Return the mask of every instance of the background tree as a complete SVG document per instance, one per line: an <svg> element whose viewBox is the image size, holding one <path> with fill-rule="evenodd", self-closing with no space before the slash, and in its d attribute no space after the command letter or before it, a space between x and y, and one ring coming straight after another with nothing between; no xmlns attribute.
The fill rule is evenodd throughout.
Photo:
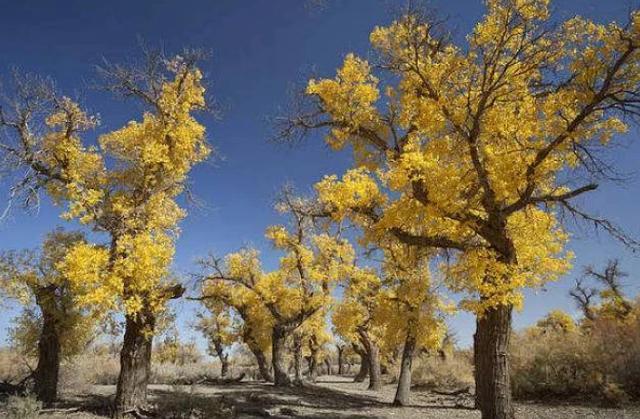
<svg viewBox="0 0 640 419"><path fill-rule="evenodd" d="M4 163L21 175L11 189L13 197L23 196L26 204L37 202L39 190L44 188L54 201L67 207L64 218L75 219L108 236L107 246L80 244L71 249L61 269L70 280L82 288L86 301L101 301L123 311L126 323L121 358L121 368L116 393L116 417L145 408L152 342L157 315L163 311L167 300L181 296L184 288L171 279L169 269L173 256L179 221L187 214L175 201L184 190L188 174L193 165L205 160L210 151L205 139L205 128L194 118L193 113L206 108L201 72L195 66L201 54L188 52L169 60L158 53L148 53L143 67L131 68L107 64L102 70L108 89L124 97L135 97L146 107L141 121L131 121L124 128L99 136L98 147L84 145L80 133L94 127L98 120L84 112L75 101L55 93L49 82L38 80L17 81L15 96L1 112L0 124L8 133L0 145ZM42 133L33 129L43 126Z"/></svg>
<svg viewBox="0 0 640 419"><path fill-rule="evenodd" d="M626 296L623 290L624 285L622 281L628 275L620 270L619 261L615 259L607 261L607 265L601 272L590 265L585 267L583 277L577 280L575 286L569 293L583 313L586 320L593 321L598 317L610 317L616 319L623 320L633 312L633 304ZM599 283L602 288L591 287L589 288L585 285L585 281L590 279Z"/></svg>
<svg viewBox="0 0 640 419"><path fill-rule="evenodd" d="M23 307L22 315L18 317L10 333L13 346L25 355L37 357L37 365L33 373L34 391L37 397L45 403L51 403L57 399L57 394L60 364L63 357L74 355L84 350L97 331L96 324L100 311L79 303L81 296L75 286L57 267L72 247L86 239L80 232L68 232L58 229L48 234L40 250L11 251L0 253L0 291L3 297L17 300Z"/></svg>
<svg viewBox="0 0 640 419"><path fill-rule="evenodd" d="M402 356L397 389L393 404L397 406L407 405L410 393L413 357L416 352L424 350L428 351L440 349L446 329L443 317L445 307L435 289L429 269L431 258L429 252L422 248L406 245L393 240L383 248L384 258L383 264L384 282L375 315L378 319L378 323L385 325L382 341L388 352L395 348L402 347Z"/></svg>
<svg viewBox="0 0 640 419"><path fill-rule="evenodd" d="M351 271L346 282L342 300L336 305L332 317L334 329L341 338L352 343L353 349L361 356L361 364L359 372L353 380L357 382L362 381L369 375L369 389L376 391L381 388L380 343L383 334L384 322L380 323L381 318L375 316L378 305L382 286L382 281L375 269L355 267Z"/></svg>
<svg viewBox="0 0 640 419"><path fill-rule="evenodd" d="M351 145L357 166L342 178L328 177L317 186L322 198L336 219L350 217L365 228L365 241L390 233L406 244L447 250L450 257L446 272L452 289L468 293L461 306L477 314L477 329L474 340L476 375L476 402L485 418L513 418L510 390L508 348L513 307L522 306L522 290L555 279L569 269L570 254L563 251L567 236L557 216L563 211L603 229L627 245L638 245L611 222L588 213L574 204L573 199L597 188L597 181L612 173L602 158L602 150L613 136L628 129L622 118L638 116L639 81L638 60L640 14L633 12L626 27L616 24L600 25L577 16L549 29L548 0L486 0L487 12L468 37L466 46L457 46L436 19L411 11L387 27L374 29L370 39L380 58L374 70L366 61L349 53L334 79L311 80L294 116L281 119L280 138L295 138L315 129L328 129L327 142L336 150Z"/></svg>
<svg viewBox="0 0 640 419"><path fill-rule="evenodd" d="M353 257L353 249L346 240L317 230L313 219L304 208L313 204L306 200L286 195L278 205L278 209L289 214L291 218L290 226L272 226L267 229L266 235L276 249L280 250L285 254L280 260L279 269L269 272L262 271L258 252L250 249L228 255L223 263L214 257L204 262L204 267L211 272L204 275L203 299L229 295L233 297L226 297L230 304L237 300L243 305L249 300L264 307L272 316L272 361L274 373L274 385L287 387L291 382L286 369L284 355L286 338L305 321L330 303L333 284L345 275L345 267L349 266Z"/></svg>
<svg viewBox="0 0 640 419"><path fill-rule="evenodd" d="M206 306L209 312L208 315L199 313L195 329L201 332L207 341L209 353L220 360L221 366L221 377L227 377L229 370L229 353L230 347L238 338L237 331L238 327L234 327L234 321L230 307L220 302L215 302L210 300Z"/></svg>

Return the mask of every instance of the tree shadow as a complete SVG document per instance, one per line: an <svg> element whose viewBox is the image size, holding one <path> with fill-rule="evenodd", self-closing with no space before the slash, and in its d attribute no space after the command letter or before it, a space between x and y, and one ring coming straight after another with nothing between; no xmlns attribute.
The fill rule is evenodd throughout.
<svg viewBox="0 0 640 419"><path fill-rule="evenodd" d="M330 417L355 419L376 418L370 414L339 413L343 410L360 410L373 408L388 407L389 405L367 396L350 394L342 391L310 385L302 387L277 387L267 384L245 382L221 386L198 386L191 392L188 386L179 391L168 389L152 389L152 396L160 411L170 409L178 403L185 403L185 397L189 399L189 403L195 406L205 406L212 403L218 406L233 405L240 417L263 416L266 411L275 412L282 408L290 409L291 413L283 416L311 419L317 418L327 419L327 413L309 412L307 410L331 410Z"/></svg>

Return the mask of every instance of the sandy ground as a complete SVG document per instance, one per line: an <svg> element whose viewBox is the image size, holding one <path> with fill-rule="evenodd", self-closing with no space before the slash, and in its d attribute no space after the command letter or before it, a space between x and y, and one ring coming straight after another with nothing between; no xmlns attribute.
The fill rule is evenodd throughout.
<svg viewBox="0 0 640 419"><path fill-rule="evenodd" d="M253 418L266 417L287 418L386 419L393 418L428 419L432 418L447 419L480 419L480 413L472 409L472 398L468 395L455 397L438 395L429 392L413 391L410 406L399 408L390 407L396 386L387 385L378 393L368 392L364 383L353 383L347 378L332 376L320 377L317 383L303 388L277 389L265 383L249 382L220 386L199 385L193 386L151 386L151 400L162 418L189 418L187 411L200 411L200 417L224 417ZM640 418L640 406L633 406L622 409L606 409L587 406L526 404L517 403L517 418L526 419ZM40 418L66 418L87 419L109 417L109 403L114 390L114 386L95 386L91 394L69 397L56 410L43 413ZM210 414L221 405L228 408L227 413L217 416Z"/></svg>

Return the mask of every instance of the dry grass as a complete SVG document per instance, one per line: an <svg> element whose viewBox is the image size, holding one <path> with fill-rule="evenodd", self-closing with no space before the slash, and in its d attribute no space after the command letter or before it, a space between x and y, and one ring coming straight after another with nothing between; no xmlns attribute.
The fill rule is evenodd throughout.
<svg viewBox="0 0 640 419"><path fill-rule="evenodd" d="M639 316L623 322L607 318L602 318L584 325L576 331L546 330L542 332L532 329L515 334L512 341L511 353L512 361L512 380L515 397L528 399L599 400L604 404L618 405L630 399L640 400L640 323Z"/></svg>
<svg viewBox="0 0 640 419"><path fill-rule="evenodd" d="M418 357L414 363L412 378L413 387L424 389L446 391L453 391L466 388L471 388L474 382L473 377L473 368L466 353L462 352L457 352L453 355L443 359L437 356L424 356Z"/></svg>

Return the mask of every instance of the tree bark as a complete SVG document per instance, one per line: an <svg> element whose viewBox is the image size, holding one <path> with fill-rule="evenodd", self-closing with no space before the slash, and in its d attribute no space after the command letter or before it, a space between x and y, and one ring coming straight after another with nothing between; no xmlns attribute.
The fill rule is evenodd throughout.
<svg viewBox="0 0 640 419"><path fill-rule="evenodd" d="M256 359L256 360L260 374L263 380L269 382L273 382L274 380L273 376L269 368L265 354L262 350L250 344L249 347Z"/></svg>
<svg viewBox="0 0 640 419"><path fill-rule="evenodd" d="M153 335L155 324L155 316L146 310L145 312L125 316L126 322L123 344L120 354L120 372L116 389L115 406L115 416L119 418L124 417L129 412L135 413L145 409L147 405L147 388L150 376L151 356Z"/></svg>
<svg viewBox="0 0 640 419"><path fill-rule="evenodd" d="M220 340L217 339L213 341L216 354L219 359L221 363L221 377L224 378L228 376L229 367L228 354L224 354L224 348Z"/></svg>
<svg viewBox="0 0 640 419"><path fill-rule="evenodd" d="M377 391L382 388L381 373L381 367L378 346L371 340L366 332L360 331L360 336L364 347L367 353L369 362L369 390Z"/></svg>
<svg viewBox="0 0 640 419"><path fill-rule="evenodd" d="M55 290L42 289L36 295L36 301L41 311L43 320L41 332L38 342L38 361L37 366L34 372L34 392L39 400L48 405L57 399L57 392L59 376L61 345L57 319L55 313L52 312L52 308L55 307Z"/></svg>
<svg viewBox="0 0 640 419"><path fill-rule="evenodd" d="M368 377L369 373L369 368L370 364L367 353L365 351L357 350L356 351L360 357L360 367L359 371L354 378L354 382L363 382Z"/></svg>
<svg viewBox="0 0 640 419"><path fill-rule="evenodd" d="M284 327L276 325L273 329L272 334L272 360L274 375L274 386L291 386L292 382L287 372L284 356L285 349L286 331Z"/></svg>
<svg viewBox="0 0 640 419"><path fill-rule="evenodd" d="M294 383L297 385L302 385L303 383L302 365L303 363L302 345L302 341L299 337L294 337L294 375Z"/></svg>
<svg viewBox="0 0 640 419"><path fill-rule="evenodd" d="M500 306L484 312L484 316L477 318L477 328L474 337L474 349L476 396L476 407L480 409L483 419L514 419L514 413L511 396L508 348L511 331L512 306Z"/></svg>
<svg viewBox="0 0 640 419"><path fill-rule="evenodd" d="M343 360L344 350L345 348L342 346L337 346L337 353L338 371L338 375L340 375L340 376L344 374L344 370L343 366L344 362Z"/></svg>
<svg viewBox="0 0 640 419"><path fill-rule="evenodd" d="M408 334L406 338L402 355L401 366L397 389L393 404L395 406L406 406L409 400L411 387L412 362L415 349L416 341L414 337Z"/></svg>

